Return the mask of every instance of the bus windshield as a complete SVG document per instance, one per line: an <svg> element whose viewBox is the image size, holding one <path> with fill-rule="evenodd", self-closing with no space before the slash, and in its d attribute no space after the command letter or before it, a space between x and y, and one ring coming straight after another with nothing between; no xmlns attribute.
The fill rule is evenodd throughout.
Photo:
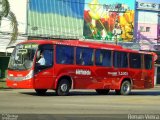
<svg viewBox="0 0 160 120"><path fill-rule="evenodd" d="M18 44L15 48L10 58L9 65L8 64L8 69L17 70L25 70L30 69L33 65L33 61L36 51L38 48L38 44L32 44L34 43L30 44L32 43L28 44Z"/></svg>

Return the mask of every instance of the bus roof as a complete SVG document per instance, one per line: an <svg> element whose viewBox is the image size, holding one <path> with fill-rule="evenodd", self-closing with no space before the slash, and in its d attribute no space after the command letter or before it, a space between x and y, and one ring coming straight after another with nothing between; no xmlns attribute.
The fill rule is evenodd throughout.
<svg viewBox="0 0 160 120"><path fill-rule="evenodd" d="M53 39L55 40L47 39L49 40L28 40L24 42L18 44L34 43L41 45L39 44L53 44L68 45L73 46L86 47L93 48L106 49L120 51L128 52L139 53L146 54L150 54L154 55L153 54L152 52L149 52L134 50L126 48L123 48L123 47L119 45L109 44L102 42L87 41L83 40L84 41L78 40L57 40Z"/></svg>
<svg viewBox="0 0 160 120"><path fill-rule="evenodd" d="M96 47L101 48L111 48L109 49L113 48L122 49L122 47L118 45L104 43L96 42L87 41L73 40L27 40L29 41L22 42L22 44L26 43L30 43L45 44L60 44L65 45L76 46L80 46L94 48L98 48Z"/></svg>

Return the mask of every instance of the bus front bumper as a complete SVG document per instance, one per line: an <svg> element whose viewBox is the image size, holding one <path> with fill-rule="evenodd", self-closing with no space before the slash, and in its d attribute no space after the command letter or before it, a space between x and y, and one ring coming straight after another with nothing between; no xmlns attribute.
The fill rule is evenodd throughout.
<svg viewBox="0 0 160 120"><path fill-rule="evenodd" d="M6 82L8 87L10 88L14 88L27 89L33 89L34 88L33 84L33 80L32 79L28 80L16 81L7 79Z"/></svg>

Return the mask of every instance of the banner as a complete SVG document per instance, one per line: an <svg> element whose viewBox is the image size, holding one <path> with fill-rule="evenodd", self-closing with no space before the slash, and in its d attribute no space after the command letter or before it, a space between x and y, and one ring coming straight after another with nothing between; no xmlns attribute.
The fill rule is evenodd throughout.
<svg viewBox="0 0 160 120"><path fill-rule="evenodd" d="M28 26L27 31L29 36L42 37L49 37L54 38L58 37L63 38L69 37L67 38L82 38L83 36L83 25L84 19L83 21L84 9L84 4L80 4L85 2L83 1L85 0L29 0L28 11Z"/></svg>
<svg viewBox="0 0 160 120"><path fill-rule="evenodd" d="M91 39L109 41L116 41L114 40L125 42L132 42L133 40L134 24L135 4L135 0L106 0L108 1L102 0L86 0L84 15L84 29L83 33L85 38L87 39Z"/></svg>

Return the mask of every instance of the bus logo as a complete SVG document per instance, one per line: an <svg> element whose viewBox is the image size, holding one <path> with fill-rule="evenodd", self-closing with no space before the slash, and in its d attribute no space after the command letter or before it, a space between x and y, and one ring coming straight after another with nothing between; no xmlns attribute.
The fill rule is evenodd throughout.
<svg viewBox="0 0 160 120"><path fill-rule="evenodd" d="M77 69L76 71L76 75L91 75L91 71L89 70Z"/></svg>

